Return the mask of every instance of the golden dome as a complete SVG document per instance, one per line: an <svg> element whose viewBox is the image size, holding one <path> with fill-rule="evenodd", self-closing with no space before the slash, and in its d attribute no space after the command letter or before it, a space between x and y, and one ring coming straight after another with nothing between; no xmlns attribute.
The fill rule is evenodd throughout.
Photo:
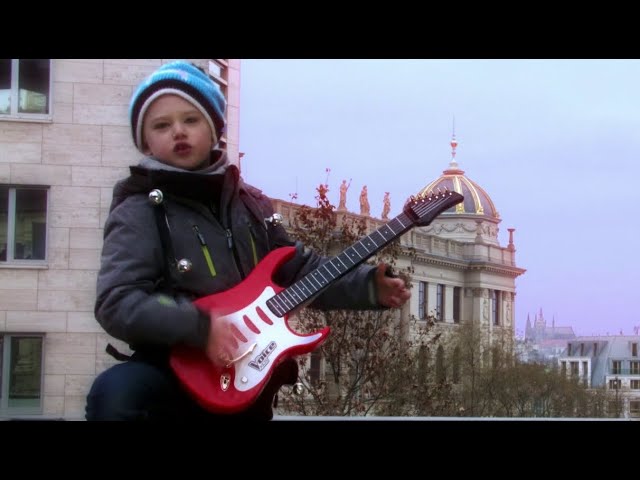
<svg viewBox="0 0 640 480"><path fill-rule="evenodd" d="M452 161L449 169L443 171L443 175L423 188L419 194L426 194L432 191L443 190L447 189L452 191L456 191L464 196L464 201L449 209L442 214L466 214L479 215L499 219L499 214L494 204L489 196L484 189L464 175L464 171L457 168L456 162Z"/></svg>
<svg viewBox="0 0 640 480"><path fill-rule="evenodd" d="M476 183L465 176L464 171L458 168L458 164L455 160L457 142L454 135L451 142L452 150L452 159L450 163L449 168L443 171L443 175L423 188L419 193L422 194L427 194L432 191L443 190L447 189L452 191L456 191L464 196L464 201L442 213L445 215L458 215L462 214L469 215L477 215L497 219L501 218L493 202L485 190Z"/></svg>

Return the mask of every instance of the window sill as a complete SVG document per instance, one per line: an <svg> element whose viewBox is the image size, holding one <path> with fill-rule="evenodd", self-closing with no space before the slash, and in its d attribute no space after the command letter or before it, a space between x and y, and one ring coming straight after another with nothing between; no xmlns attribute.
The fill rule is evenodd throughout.
<svg viewBox="0 0 640 480"><path fill-rule="evenodd" d="M32 262L28 263L8 262L0 262L0 269L48 269L48 263L44 262Z"/></svg>
<svg viewBox="0 0 640 480"><path fill-rule="evenodd" d="M15 122L41 123L53 123L53 119L52 115L43 116L27 115L0 115L0 121Z"/></svg>

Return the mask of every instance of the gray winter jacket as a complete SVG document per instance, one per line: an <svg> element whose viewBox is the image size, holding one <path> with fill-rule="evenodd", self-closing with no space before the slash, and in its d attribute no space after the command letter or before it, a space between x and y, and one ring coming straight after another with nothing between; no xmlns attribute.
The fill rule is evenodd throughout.
<svg viewBox="0 0 640 480"><path fill-rule="evenodd" d="M139 166L129 168L131 175L115 185L109 215L105 225L101 264L97 280L96 319L109 334L128 343L132 348L167 347L180 343L200 347L206 346L210 322L207 314L195 308L191 301L202 296L225 291L241 282L262 258L271 250L285 246L296 246L296 255L281 267L274 278L280 286L286 287L328 260L304 248L299 242L293 243L282 226L274 226L264 220L274 213L270 200L257 189L243 182L236 167L228 164L224 152L215 151L212 158L213 168L192 172L169 167L151 158L144 159ZM373 293L373 265L361 265L335 282L308 306L323 309L380 309ZM172 252L164 252L156 215L159 207L170 232ZM149 194L154 189L161 190L164 202L157 206L150 201ZM173 260L188 260L190 267L187 271L179 272Z"/></svg>

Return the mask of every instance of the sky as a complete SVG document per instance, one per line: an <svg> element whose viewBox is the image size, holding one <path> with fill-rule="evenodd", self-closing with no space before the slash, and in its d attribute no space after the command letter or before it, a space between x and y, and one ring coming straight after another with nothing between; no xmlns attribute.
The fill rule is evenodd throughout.
<svg viewBox="0 0 640 480"><path fill-rule="evenodd" d="M380 217L384 192L391 192L391 218L399 214L406 199L437 178L449 167L454 122L459 167L488 193L500 214L498 241L504 248L508 243L508 228L515 228L516 265L527 271L516 279L516 334L523 335L527 320L542 310L548 325L571 326L577 335L633 334L633 326L640 326L638 260L640 192L635 182L640 175L640 60L448 59L394 60L354 59L273 60L263 59L241 61L240 132L243 177L273 198L289 200L297 193L296 203L314 205L317 185L328 183L330 200L337 206L341 180L351 181L346 208L359 213L358 196L363 185L367 185L372 216Z"/></svg>

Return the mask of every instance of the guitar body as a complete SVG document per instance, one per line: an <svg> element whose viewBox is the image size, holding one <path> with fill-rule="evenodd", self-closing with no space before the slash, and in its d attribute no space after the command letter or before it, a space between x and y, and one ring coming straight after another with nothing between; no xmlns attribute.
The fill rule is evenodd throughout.
<svg viewBox="0 0 640 480"><path fill-rule="evenodd" d="M201 310L213 312L219 319L229 322L236 344L236 361L226 366L218 366L212 363L202 350L193 347L181 346L173 348L170 357L170 365L179 379L195 400L206 409L215 413L231 414L245 410L257 399L271 378L275 367L287 358L311 352L325 340L330 330L327 326L319 332L303 335L292 331L287 323L288 314L278 318L266 304L267 300L284 289L272 281L273 273L295 254L295 247L285 247L269 252L244 281L227 291L202 297L194 302Z"/></svg>

